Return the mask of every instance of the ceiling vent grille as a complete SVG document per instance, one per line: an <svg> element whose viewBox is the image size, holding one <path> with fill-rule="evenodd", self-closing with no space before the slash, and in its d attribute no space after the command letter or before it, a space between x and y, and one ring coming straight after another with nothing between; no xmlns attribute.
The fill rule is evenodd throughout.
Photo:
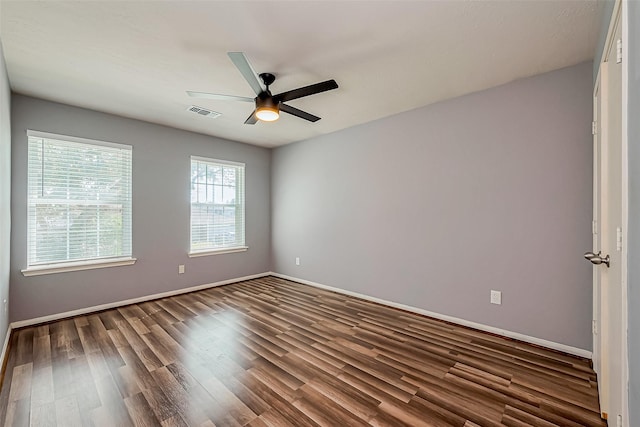
<svg viewBox="0 0 640 427"><path fill-rule="evenodd" d="M202 116L212 118L216 118L222 115L220 113L200 107L192 105L187 108L187 111L189 111Z"/></svg>

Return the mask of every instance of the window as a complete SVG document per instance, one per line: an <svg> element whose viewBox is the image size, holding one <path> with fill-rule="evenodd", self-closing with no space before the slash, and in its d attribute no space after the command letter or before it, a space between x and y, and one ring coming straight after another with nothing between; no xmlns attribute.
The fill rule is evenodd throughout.
<svg viewBox="0 0 640 427"><path fill-rule="evenodd" d="M132 150L131 146L94 141L71 137L28 131L28 216L27 269L22 272L26 275L128 264L133 264L131 245L131 168Z"/></svg>
<svg viewBox="0 0 640 427"><path fill-rule="evenodd" d="M226 252L233 252L248 249L245 245L245 231L244 164L196 157L191 157L191 244L190 255L195 256Z"/></svg>

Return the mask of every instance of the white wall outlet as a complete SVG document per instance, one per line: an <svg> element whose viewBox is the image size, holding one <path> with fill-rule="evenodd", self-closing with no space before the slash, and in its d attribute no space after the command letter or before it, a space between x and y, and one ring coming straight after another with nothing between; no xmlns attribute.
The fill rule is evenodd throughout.
<svg viewBox="0 0 640 427"><path fill-rule="evenodd" d="M184 274L185 272L185 265L179 265L178 268L178 274Z"/></svg>
<svg viewBox="0 0 640 427"><path fill-rule="evenodd" d="M8 312L8 300L6 299L3 300L4 306L4 314L6 315Z"/></svg>
<svg viewBox="0 0 640 427"><path fill-rule="evenodd" d="M300 257L296 257L295 259L295 263L298 267L300 264Z"/></svg>
<svg viewBox="0 0 640 427"><path fill-rule="evenodd" d="M491 290L490 298L490 302L493 304L501 305L501 291Z"/></svg>

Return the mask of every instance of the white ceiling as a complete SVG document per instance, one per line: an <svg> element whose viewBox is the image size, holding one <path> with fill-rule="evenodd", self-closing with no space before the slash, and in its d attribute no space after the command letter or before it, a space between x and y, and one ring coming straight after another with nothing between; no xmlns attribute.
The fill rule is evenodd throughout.
<svg viewBox="0 0 640 427"><path fill-rule="evenodd" d="M11 86L14 92L263 146L271 147L310 138L521 78L579 63L593 58L602 10L601 0L469 1L184 1L102 1L48 2L0 0L0 32ZM271 90L276 93L334 78L341 88L294 101L289 104L323 118L315 124L286 114L274 123L242 124L254 107L248 103L189 98L184 91L189 90L254 97L254 93L227 56L228 51L244 51L257 72L273 72L278 77ZM220 118L210 119L185 111L192 104L222 113Z"/></svg>

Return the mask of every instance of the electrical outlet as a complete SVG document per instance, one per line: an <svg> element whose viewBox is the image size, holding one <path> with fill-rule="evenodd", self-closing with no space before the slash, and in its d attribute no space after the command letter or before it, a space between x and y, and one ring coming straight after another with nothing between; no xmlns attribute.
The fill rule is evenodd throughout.
<svg viewBox="0 0 640 427"><path fill-rule="evenodd" d="M491 290L490 298L490 302L493 304L501 305L501 291L499 291Z"/></svg>
<svg viewBox="0 0 640 427"><path fill-rule="evenodd" d="M298 267L300 264L300 257L296 257L295 259L295 263Z"/></svg>
<svg viewBox="0 0 640 427"><path fill-rule="evenodd" d="M178 274L184 274L185 272L185 265L179 265L178 268Z"/></svg>
<svg viewBox="0 0 640 427"><path fill-rule="evenodd" d="M4 306L4 314L6 315L8 312L8 300L6 299L3 300Z"/></svg>

